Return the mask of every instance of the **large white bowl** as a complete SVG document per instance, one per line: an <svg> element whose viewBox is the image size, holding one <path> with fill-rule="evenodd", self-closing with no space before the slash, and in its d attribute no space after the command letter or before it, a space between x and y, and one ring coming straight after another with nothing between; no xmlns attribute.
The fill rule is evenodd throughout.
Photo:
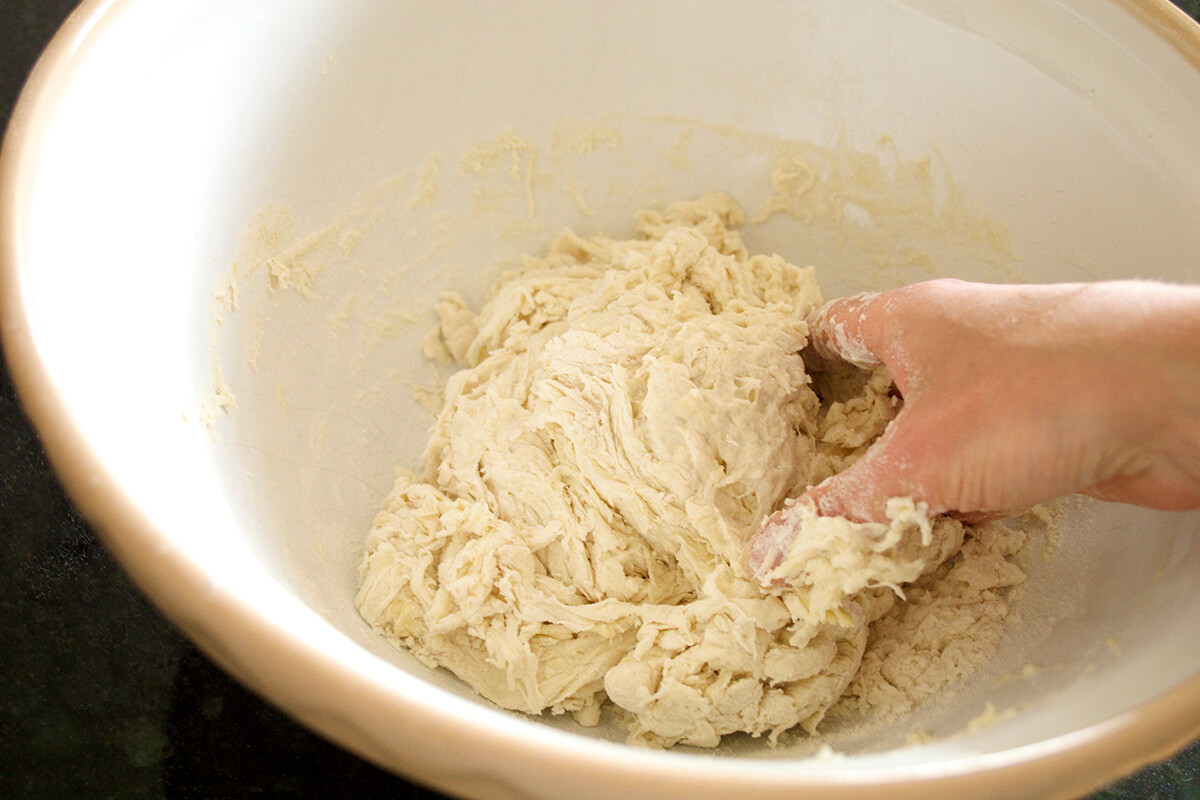
<svg viewBox="0 0 1200 800"><path fill-rule="evenodd" d="M771 191L768 172L791 154L814 168L809 204L747 229L752 247L817 265L830 295L937 275L1040 281L1128 276L1200 281L1200 28L1162 0L1059 0L1055 2L875 1L405 3L386 0L114 0L84 3L42 59L15 112L0 164L4 346L21 396L70 492L144 591L219 664L306 724L375 762L459 795L486 797L1070 797L1167 755L1200 732L1200 517L1093 504L1072 511L1052 559L1037 559L1000 653L949 702L929 704L914 719L844 744L845 758L806 758L803 741L771 751L758 741L734 741L716 752L651 752L621 745L619 732L523 718L497 709L375 638L352 608L361 544L396 464L414 464L429 416L412 390L434 376L417 354L437 291L456 287L475 299L500 260L543 246L558 227L627 233L632 210L716 189L731 192L754 214ZM1016 713L964 733L988 703ZM914 724L945 738L903 748L903 734ZM237 405L221 411L224 386Z"/></svg>

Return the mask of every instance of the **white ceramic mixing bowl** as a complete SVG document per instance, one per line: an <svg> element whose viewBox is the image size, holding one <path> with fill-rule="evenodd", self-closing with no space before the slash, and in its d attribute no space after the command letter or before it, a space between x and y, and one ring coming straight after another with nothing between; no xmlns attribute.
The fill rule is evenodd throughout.
<svg viewBox="0 0 1200 800"><path fill-rule="evenodd" d="M147 595L222 666L306 724L375 762L452 792L474 797L1069 797L1166 755L1200 732L1200 517L1094 504L1072 510L1053 558L1036 560L1000 653L952 698L867 738L845 742L845 758L802 758L802 742L770 751L761 741L733 741L716 752L651 752L621 745L619 731L507 714L374 637L352 607L361 545L396 464L415 465L429 416L415 390L435 375L418 354L437 292L452 287L475 299L500 261L544 246L556 229L628 233L633 210L714 190L730 191L755 217L773 191L770 170L782 167L797 204L747 227L751 247L815 265L830 296L942 274L996 280L1082 280L1125 275L1200 282L1200 29L1161 0L1065 0L1011 3L958 0L743 0L739 2L408 3L385 0L112 0L84 3L41 61L12 119L1 168L3 343L22 398L70 492ZM965 734L987 703L1012 714ZM904 733L916 724L942 738L904 748Z"/></svg>

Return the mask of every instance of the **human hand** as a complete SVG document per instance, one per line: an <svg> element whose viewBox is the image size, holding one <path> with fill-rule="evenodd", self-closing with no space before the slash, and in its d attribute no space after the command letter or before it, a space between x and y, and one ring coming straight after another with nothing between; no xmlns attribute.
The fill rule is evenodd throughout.
<svg viewBox="0 0 1200 800"><path fill-rule="evenodd" d="M954 513L968 520L1000 515L1075 491L1099 498L1165 509L1200 508L1200 288L1134 281L1045 285L991 285L938 280L877 294L860 295L833 301L810 315L810 349L820 358L846 360L865 368L886 365L905 404L885 432L852 467L811 489L805 496L822 515L883 522L886 500L907 495L928 505L929 513ZM751 543L750 560L755 572L794 535L775 515Z"/></svg>

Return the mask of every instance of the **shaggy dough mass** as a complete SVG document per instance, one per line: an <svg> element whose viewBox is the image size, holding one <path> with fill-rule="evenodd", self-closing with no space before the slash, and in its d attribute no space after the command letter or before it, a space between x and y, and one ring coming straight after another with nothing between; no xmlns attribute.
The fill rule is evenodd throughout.
<svg viewBox="0 0 1200 800"><path fill-rule="evenodd" d="M850 686L867 648L869 625L891 610L899 586L937 569L963 545L964 527L902 500L892 501L890 525L857 525L841 519L822 519L806 527L765 587L746 568L745 544L764 518L810 486L845 468L882 432L897 410L886 372L864 373L836 401L821 403L798 354L806 342L805 314L822 302L813 273L774 256L749 255L736 229L743 215L729 197L714 195L639 216L637 239L626 241L561 234L548 253L504 274L477 315L451 294L439 304L441 324L426 344L463 367L450 380L424 456L424 474L399 477L370 533L357 601L363 618L430 666L445 666L494 703L529 713L571 713L584 725L595 725L607 698L638 743L715 746L725 733L777 734L798 725L811 732Z"/></svg>

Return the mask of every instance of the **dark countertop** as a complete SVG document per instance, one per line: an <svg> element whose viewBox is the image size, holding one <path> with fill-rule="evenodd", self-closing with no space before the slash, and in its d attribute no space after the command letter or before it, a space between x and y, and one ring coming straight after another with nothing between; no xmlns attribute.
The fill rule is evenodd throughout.
<svg viewBox="0 0 1200 800"><path fill-rule="evenodd" d="M315 736L251 694L209 662L138 593L65 498L37 438L20 410L7 369L0 363L0 798L179 798L203 800L250 797L323 798L327 797L439 799L437 794L387 774ZM70 0L0 0L0 129L5 126L21 85L40 52L75 3ZM1095 795L1094 800L1200 798L1200 745L1198 741L1166 764L1154 766ZM1185 11L1200 20L1200 0L1176 0Z"/></svg>

